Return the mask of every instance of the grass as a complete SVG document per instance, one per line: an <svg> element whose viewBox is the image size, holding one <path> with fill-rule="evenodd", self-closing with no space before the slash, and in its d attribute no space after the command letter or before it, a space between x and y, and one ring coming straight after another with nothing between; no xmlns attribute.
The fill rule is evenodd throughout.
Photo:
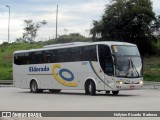
<svg viewBox="0 0 160 120"><path fill-rule="evenodd" d="M155 81L160 82L160 56L156 56L158 57L148 57L144 58L144 80L147 81Z"/></svg>
<svg viewBox="0 0 160 120"><path fill-rule="evenodd" d="M41 48L43 45L43 43L33 43L35 44L29 43L11 43L13 44L5 45L0 45L0 80L11 80L13 79L12 72L12 65L13 57L13 53L18 50L24 50L36 48Z"/></svg>
<svg viewBox="0 0 160 120"><path fill-rule="evenodd" d="M5 67L1 69L0 70L0 79L3 80L12 80L13 79L12 74L12 67Z"/></svg>

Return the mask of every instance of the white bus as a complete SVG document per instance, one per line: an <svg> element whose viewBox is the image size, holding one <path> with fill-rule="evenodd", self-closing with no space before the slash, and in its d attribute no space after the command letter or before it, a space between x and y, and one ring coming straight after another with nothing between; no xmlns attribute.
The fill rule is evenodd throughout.
<svg viewBox="0 0 160 120"><path fill-rule="evenodd" d="M142 71L143 69L141 56L140 55L137 46L133 44L122 42L73 42L75 43L58 44L45 46L41 49L37 49L18 51L14 52L13 72L13 76L14 82L15 87L26 89L30 89L30 91L35 93L42 92L44 90L48 90L52 92L59 92L62 90L85 90L85 94L95 95L97 90L99 92L102 91L106 91L106 93L110 93L112 90L112 94L117 95L120 90L130 90L141 89L143 85L143 75Z"/></svg>

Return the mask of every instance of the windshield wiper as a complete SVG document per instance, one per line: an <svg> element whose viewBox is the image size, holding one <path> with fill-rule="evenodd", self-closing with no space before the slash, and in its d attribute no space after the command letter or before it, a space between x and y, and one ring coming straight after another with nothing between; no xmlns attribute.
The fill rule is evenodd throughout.
<svg viewBox="0 0 160 120"><path fill-rule="evenodd" d="M138 78L140 76L134 64L132 59L131 58L129 59L132 65L132 68L136 71L137 75Z"/></svg>

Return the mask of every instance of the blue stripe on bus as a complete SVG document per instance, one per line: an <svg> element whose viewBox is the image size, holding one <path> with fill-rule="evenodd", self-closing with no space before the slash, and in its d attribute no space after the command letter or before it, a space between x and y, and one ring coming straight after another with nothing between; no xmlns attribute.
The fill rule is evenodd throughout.
<svg viewBox="0 0 160 120"><path fill-rule="evenodd" d="M105 83L106 82L102 80L100 76L99 76L95 70L91 61L89 62L92 69L96 76L105 84L110 88L113 89L113 88L109 86L109 85Z"/></svg>

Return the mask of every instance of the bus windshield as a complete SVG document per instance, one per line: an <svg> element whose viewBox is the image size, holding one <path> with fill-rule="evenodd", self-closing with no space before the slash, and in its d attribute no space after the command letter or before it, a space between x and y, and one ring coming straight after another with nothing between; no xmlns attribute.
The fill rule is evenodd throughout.
<svg viewBox="0 0 160 120"><path fill-rule="evenodd" d="M131 55L134 56L132 55L136 56L140 56L140 54L137 47L135 46L131 46L117 45L117 46L116 45L112 46L113 55L114 54L118 56L122 56L120 55L124 56L127 55Z"/></svg>
<svg viewBox="0 0 160 120"><path fill-rule="evenodd" d="M138 77L142 76L142 61L138 50L136 46L112 46L112 50L115 57L115 64L116 70L115 72L117 77L125 77L127 78Z"/></svg>

